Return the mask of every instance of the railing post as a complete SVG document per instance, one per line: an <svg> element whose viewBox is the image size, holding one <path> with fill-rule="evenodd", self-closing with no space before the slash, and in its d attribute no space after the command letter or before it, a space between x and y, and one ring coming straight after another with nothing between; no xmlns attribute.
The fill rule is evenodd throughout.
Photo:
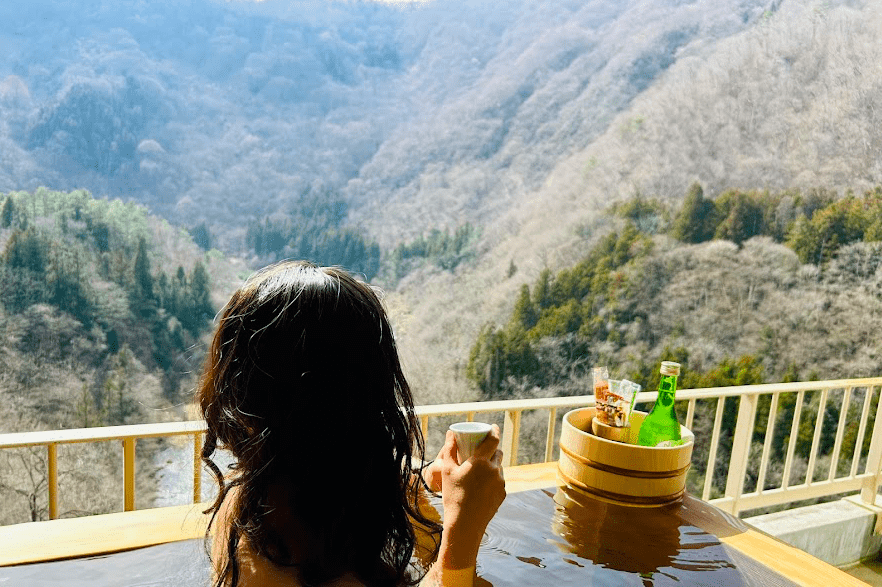
<svg viewBox="0 0 882 587"><path fill-rule="evenodd" d="M840 417L837 425L833 451L828 474L828 481L833 481L836 477L839 461L842 443L846 426L847 415L850 405L850 401L852 390L851 386L844 389L842 403L840 407Z"/></svg>
<svg viewBox="0 0 882 587"><path fill-rule="evenodd" d="M193 503L199 503L201 500L201 468L202 433L201 432L194 434L194 450L193 481Z"/></svg>
<svg viewBox="0 0 882 587"><path fill-rule="evenodd" d="M49 519L53 520L58 518L58 487L57 464L57 447L56 443L51 443L47 445L47 458L48 476L47 480L49 511Z"/></svg>
<svg viewBox="0 0 882 587"><path fill-rule="evenodd" d="M135 438L127 438L123 440L124 464L124 511L132 511L135 509Z"/></svg>
<svg viewBox="0 0 882 587"><path fill-rule="evenodd" d="M880 482L880 467L882 467L882 410L878 409L882 406L882 399L880 399L880 403L877 407L867 460L866 468L865 472L873 475L864 480L861 492L861 499L866 503L871 505L875 503L877 493Z"/></svg>
<svg viewBox="0 0 882 587"><path fill-rule="evenodd" d="M773 393L768 415L762 455L756 490L758 494L762 494L765 489L765 482L774 434L778 407L779 402L780 392Z"/></svg>
<svg viewBox="0 0 882 587"><path fill-rule="evenodd" d="M706 501L710 499L713 486L713 479L719 442L721 423L725 407L725 397L718 397L716 407L710 447L707 465L705 475L704 485L702 493L702 499Z"/></svg>
<svg viewBox="0 0 882 587"><path fill-rule="evenodd" d="M427 436L428 434L428 430L429 416L425 415L420 417L420 421L421 431L423 438L424 442L428 442Z"/></svg>
<svg viewBox="0 0 882 587"><path fill-rule="evenodd" d="M854 448L850 476L854 477L857 473L862 451L863 442L866 432L866 427L868 420L870 406L875 390L875 386L869 386L866 391L863 404L857 438Z"/></svg>
<svg viewBox="0 0 882 587"><path fill-rule="evenodd" d="M738 514L738 503L742 493L751 443L758 400L758 396L743 394L740 398L736 426L734 435L726 486L725 495L733 501L726 506L734 516Z"/></svg>
<svg viewBox="0 0 882 587"><path fill-rule="evenodd" d="M551 408L549 412L547 435L546 441L545 462L549 462L553 459L556 422L556 416L557 412L556 408Z"/></svg>
<svg viewBox="0 0 882 587"><path fill-rule="evenodd" d="M807 469L805 481L805 485L812 485L814 477L814 472L821 435L829 390L825 388L821 390L814 430L813 437Z"/></svg>
<svg viewBox="0 0 882 587"><path fill-rule="evenodd" d="M800 389L798 392L792 420L791 424L790 435L783 473L782 484L782 489L786 491L790 484L791 470L794 457L796 444L798 439L799 427L804 400L805 390Z"/></svg>
<svg viewBox="0 0 882 587"><path fill-rule="evenodd" d="M517 464L518 445L521 411L519 410L508 410L505 412L503 432L501 442L501 447L503 451L503 467L513 466Z"/></svg>
<svg viewBox="0 0 882 587"><path fill-rule="evenodd" d="M691 430L693 426L694 420L694 416L696 404L696 399L692 399L688 400L688 404L686 417L684 425L687 429Z"/></svg>

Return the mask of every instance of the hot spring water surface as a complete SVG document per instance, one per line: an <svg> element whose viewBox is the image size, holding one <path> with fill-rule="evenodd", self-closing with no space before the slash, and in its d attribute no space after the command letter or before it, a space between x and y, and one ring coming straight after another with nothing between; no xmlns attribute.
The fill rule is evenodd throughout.
<svg viewBox="0 0 882 587"><path fill-rule="evenodd" d="M488 528L479 555L477 586L488 587L543 585L591 587L650 586L721 586L790 587L796 584L722 543L719 538L741 533L746 529L740 521L697 499L687 496L681 502L660 508L633 508L597 501L567 487L510 494ZM0 569L0 587L24 585L34 587L55 585L105 587L208 585L209 565L200 540L191 540L105 556ZM440 508L440 500L433 499L424 506Z"/></svg>

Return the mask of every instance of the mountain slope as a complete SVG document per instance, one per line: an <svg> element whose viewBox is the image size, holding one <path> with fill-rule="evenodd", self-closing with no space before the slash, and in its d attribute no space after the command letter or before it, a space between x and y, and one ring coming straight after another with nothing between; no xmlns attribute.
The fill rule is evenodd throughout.
<svg viewBox="0 0 882 587"><path fill-rule="evenodd" d="M543 268L557 269L574 264L611 226L601 211L638 193L676 203L695 179L701 181L711 197L726 188L828 188L861 190L882 183L880 125L873 123L878 111L880 50L874 34L882 24L882 14L874 4L857 4L817 7L812 2L783 2L779 10L751 29L719 43L705 56L679 59L625 110L614 118L605 132L586 148L559 162L541 188L520 199L498 220L485 227L480 260L455 276L437 273L402 283L400 305L409 312L404 348L411 354L414 376L431 397L470 397L463 373L468 350L485 322L505 323L522 283L533 283ZM518 271L508 278L512 262Z"/></svg>
<svg viewBox="0 0 882 587"><path fill-rule="evenodd" d="M698 5L671 0L648 2L518 0L499 12L497 2L453 0L397 6L372 2L337 2L306 6L279 0L263 2L67 2L44 0L30 3L27 11L0 7L0 39L8 57L0 67L0 138L6 147L0 173L0 189L87 188L95 193L135 198L172 221L193 224L206 219L227 251L242 247L242 218L291 211L305 194L322 189L341 193L350 204L352 223L364 228L386 248L426 230L489 221L540 184L559 159L586 146L628 102L682 55L695 54L756 21L772 2L745 0L722 7Z"/></svg>
<svg viewBox="0 0 882 587"><path fill-rule="evenodd" d="M197 248L188 234L149 214L139 205L97 199L82 191L63 193L40 188L33 193L19 192L0 195L0 433L182 420L181 404L188 402L204 353L206 335L218 303L211 299L212 283L221 283L225 291L242 266L224 259L217 251L206 253ZM122 481L118 444L101 443L59 450L59 478L63 487L62 513L106 512L118 507L113 496L121 494L101 487ZM0 524L47 518L45 450L22 449L0 451L0 495L4 504ZM151 440L138 444L139 474L139 503L150 505L154 467L150 459L157 445ZM75 487L69 492L63 486L69 482Z"/></svg>
<svg viewBox="0 0 882 587"><path fill-rule="evenodd" d="M751 25L772 3L746 2L716 7L677 2L616 2L524 3L517 11L518 17L500 41L497 54L484 65L471 84L432 110L424 109L412 123L398 127L345 190L365 206L352 212L353 219L367 226L385 242L394 241L401 226L456 225L468 220L482 224L492 221L540 187L551 169L561 160L585 148L606 129L614 116L677 60L689 55L702 55L718 41Z"/></svg>
<svg viewBox="0 0 882 587"><path fill-rule="evenodd" d="M191 225L207 219L214 241L228 251L242 251L248 218L291 214L304 199L323 192L347 202L350 226L365 231L386 250L432 228L453 229L471 220L482 236L472 260L449 271L426 266L387 288L420 401L461 398L474 393L462 376L469 349L484 321L503 321L523 282L533 282L543 268L557 269L574 262L609 227L600 210L637 192L677 201L695 179L712 195L725 188L833 187L861 189L879 183L878 63L879 8L867 2L752 1L718 4L673 1L583 2L518 1L502 12L495 3L454 0L396 6L367 2L324 3L321 10L287 2L64 3L30 2L27 10L0 6L0 41L8 58L0 66L0 189L87 186L96 192L139 199L174 222Z"/></svg>

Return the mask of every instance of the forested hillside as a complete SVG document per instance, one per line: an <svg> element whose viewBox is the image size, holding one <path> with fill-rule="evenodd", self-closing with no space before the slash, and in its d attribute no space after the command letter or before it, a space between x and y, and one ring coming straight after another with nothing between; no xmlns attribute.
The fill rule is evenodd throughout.
<svg viewBox="0 0 882 587"><path fill-rule="evenodd" d="M505 323L524 283L534 284L545 268L553 274L576 263L609 232L609 220L602 210L640 194L644 199L659 199L676 210L692 183L699 180L707 198L715 199L728 189L780 192L798 188L804 195L821 186L843 198L851 188L859 195L882 183L882 125L877 124L880 90L878 30L882 27L882 12L878 3L785 0L747 29L705 47L707 54L682 54L585 148L560 160L541 186L510 207L498 220L484 225L474 264L460 268L454 276L427 273L402 282L396 301L406 314L403 346L418 388L431 390L429 396L451 399L469 383L465 375L470 349L485 322ZM685 318L714 327L714 320L704 318L705 304L685 307ZM815 315L816 301L804 307L786 304L782 304L799 317ZM757 265L779 258L762 247L755 249ZM709 280L707 287L713 292L725 287ZM709 276L720 276L711 263Z"/></svg>
<svg viewBox="0 0 882 587"><path fill-rule="evenodd" d="M777 5L774 0L747 0L698 8L678 1L510 0L503 11L494 0L453 0L395 3L370 1L290 2L286 0L244 1L33 0L24 7L0 5L0 190L32 189L44 185L135 199L175 223L193 227L204 220L222 250L243 252L247 221L288 213L302 200L318 193L340 194L347 205L347 228L367 229L367 237L389 248L436 228L453 230L466 222L483 225L540 185L558 161L585 147L606 128L612 118L683 55L701 55L717 41L753 25Z"/></svg>
<svg viewBox="0 0 882 587"><path fill-rule="evenodd" d="M11 192L0 196L0 432L114 425L179 419L184 415L176 406L187 400L203 355L203 338L216 311L207 265L217 264L194 244L189 235L150 215L139 205L97 199L84 191L58 192L40 188L33 193ZM0 522L46 518L45 455L36 449L0 453L0 495L5 505ZM61 461L60 483L80 479L62 510L84 512L107 511L112 493L88 489L119 481L120 459L114 446L91 445L71 448ZM145 455L150 443L142 444L142 492L148 497L152 467Z"/></svg>
<svg viewBox="0 0 882 587"><path fill-rule="evenodd" d="M683 365L680 387L693 388L787 381L877 376L882 370L880 349L882 321L882 188L843 197L827 190L769 192L729 190L713 199L704 197L701 185L694 184L678 209L656 199L635 199L613 206L607 219L610 230L576 265L557 272L543 271L532 285L525 282L505 324L486 324L472 347L467 373L486 399L591 393L591 366L607 365L614 377L632 379L651 391L657 388L659 362L674 359ZM715 405L700 402L696 412L696 464L693 489L702 481ZM804 474L818 408L818 394L808 394L796 451L803 460L793 479ZM736 402L729 402L722 426L723 441L717 457L717 484L725 484L725 471L736 411ZM778 457L786 447L794 405L782 405L774 446ZM831 401L825 414L827 428L821 443L822 456L833 450L833 432L839 415L836 401ZM857 437L860 402L853 403L847 421L844 454L851 454ZM762 441L768 402L761 406L755 440ZM780 470L767 481L770 487L780 485Z"/></svg>
<svg viewBox="0 0 882 587"><path fill-rule="evenodd" d="M302 197L287 215L277 213L266 217L262 220L253 220L248 223L245 239L245 250L254 257L253 262L256 267L283 259L304 259L320 265L339 265L362 275L368 280L374 279L380 269L381 253L379 245L369 240L359 231L344 226L347 208L346 202L339 197L328 193L321 192Z"/></svg>

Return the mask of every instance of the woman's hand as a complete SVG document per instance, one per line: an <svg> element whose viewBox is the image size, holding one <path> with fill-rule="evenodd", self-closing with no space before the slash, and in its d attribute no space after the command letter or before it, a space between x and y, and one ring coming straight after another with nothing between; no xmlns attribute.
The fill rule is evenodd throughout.
<svg viewBox="0 0 882 587"><path fill-rule="evenodd" d="M424 471L424 478L431 489L437 491L435 484L439 477L444 511L442 540L439 561L445 569L465 569L475 566L479 545L487 526L506 496L502 465L502 451L498 449L500 433L498 425L493 425L491 431L472 456L462 463L458 463L455 434L448 430L445 443L435 462Z"/></svg>
<svg viewBox="0 0 882 587"><path fill-rule="evenodd" d="M427 488L431 491L435 493L441 492L442 486L442 462L440 454L437 458L422 469L422 478Z"/></svg>

